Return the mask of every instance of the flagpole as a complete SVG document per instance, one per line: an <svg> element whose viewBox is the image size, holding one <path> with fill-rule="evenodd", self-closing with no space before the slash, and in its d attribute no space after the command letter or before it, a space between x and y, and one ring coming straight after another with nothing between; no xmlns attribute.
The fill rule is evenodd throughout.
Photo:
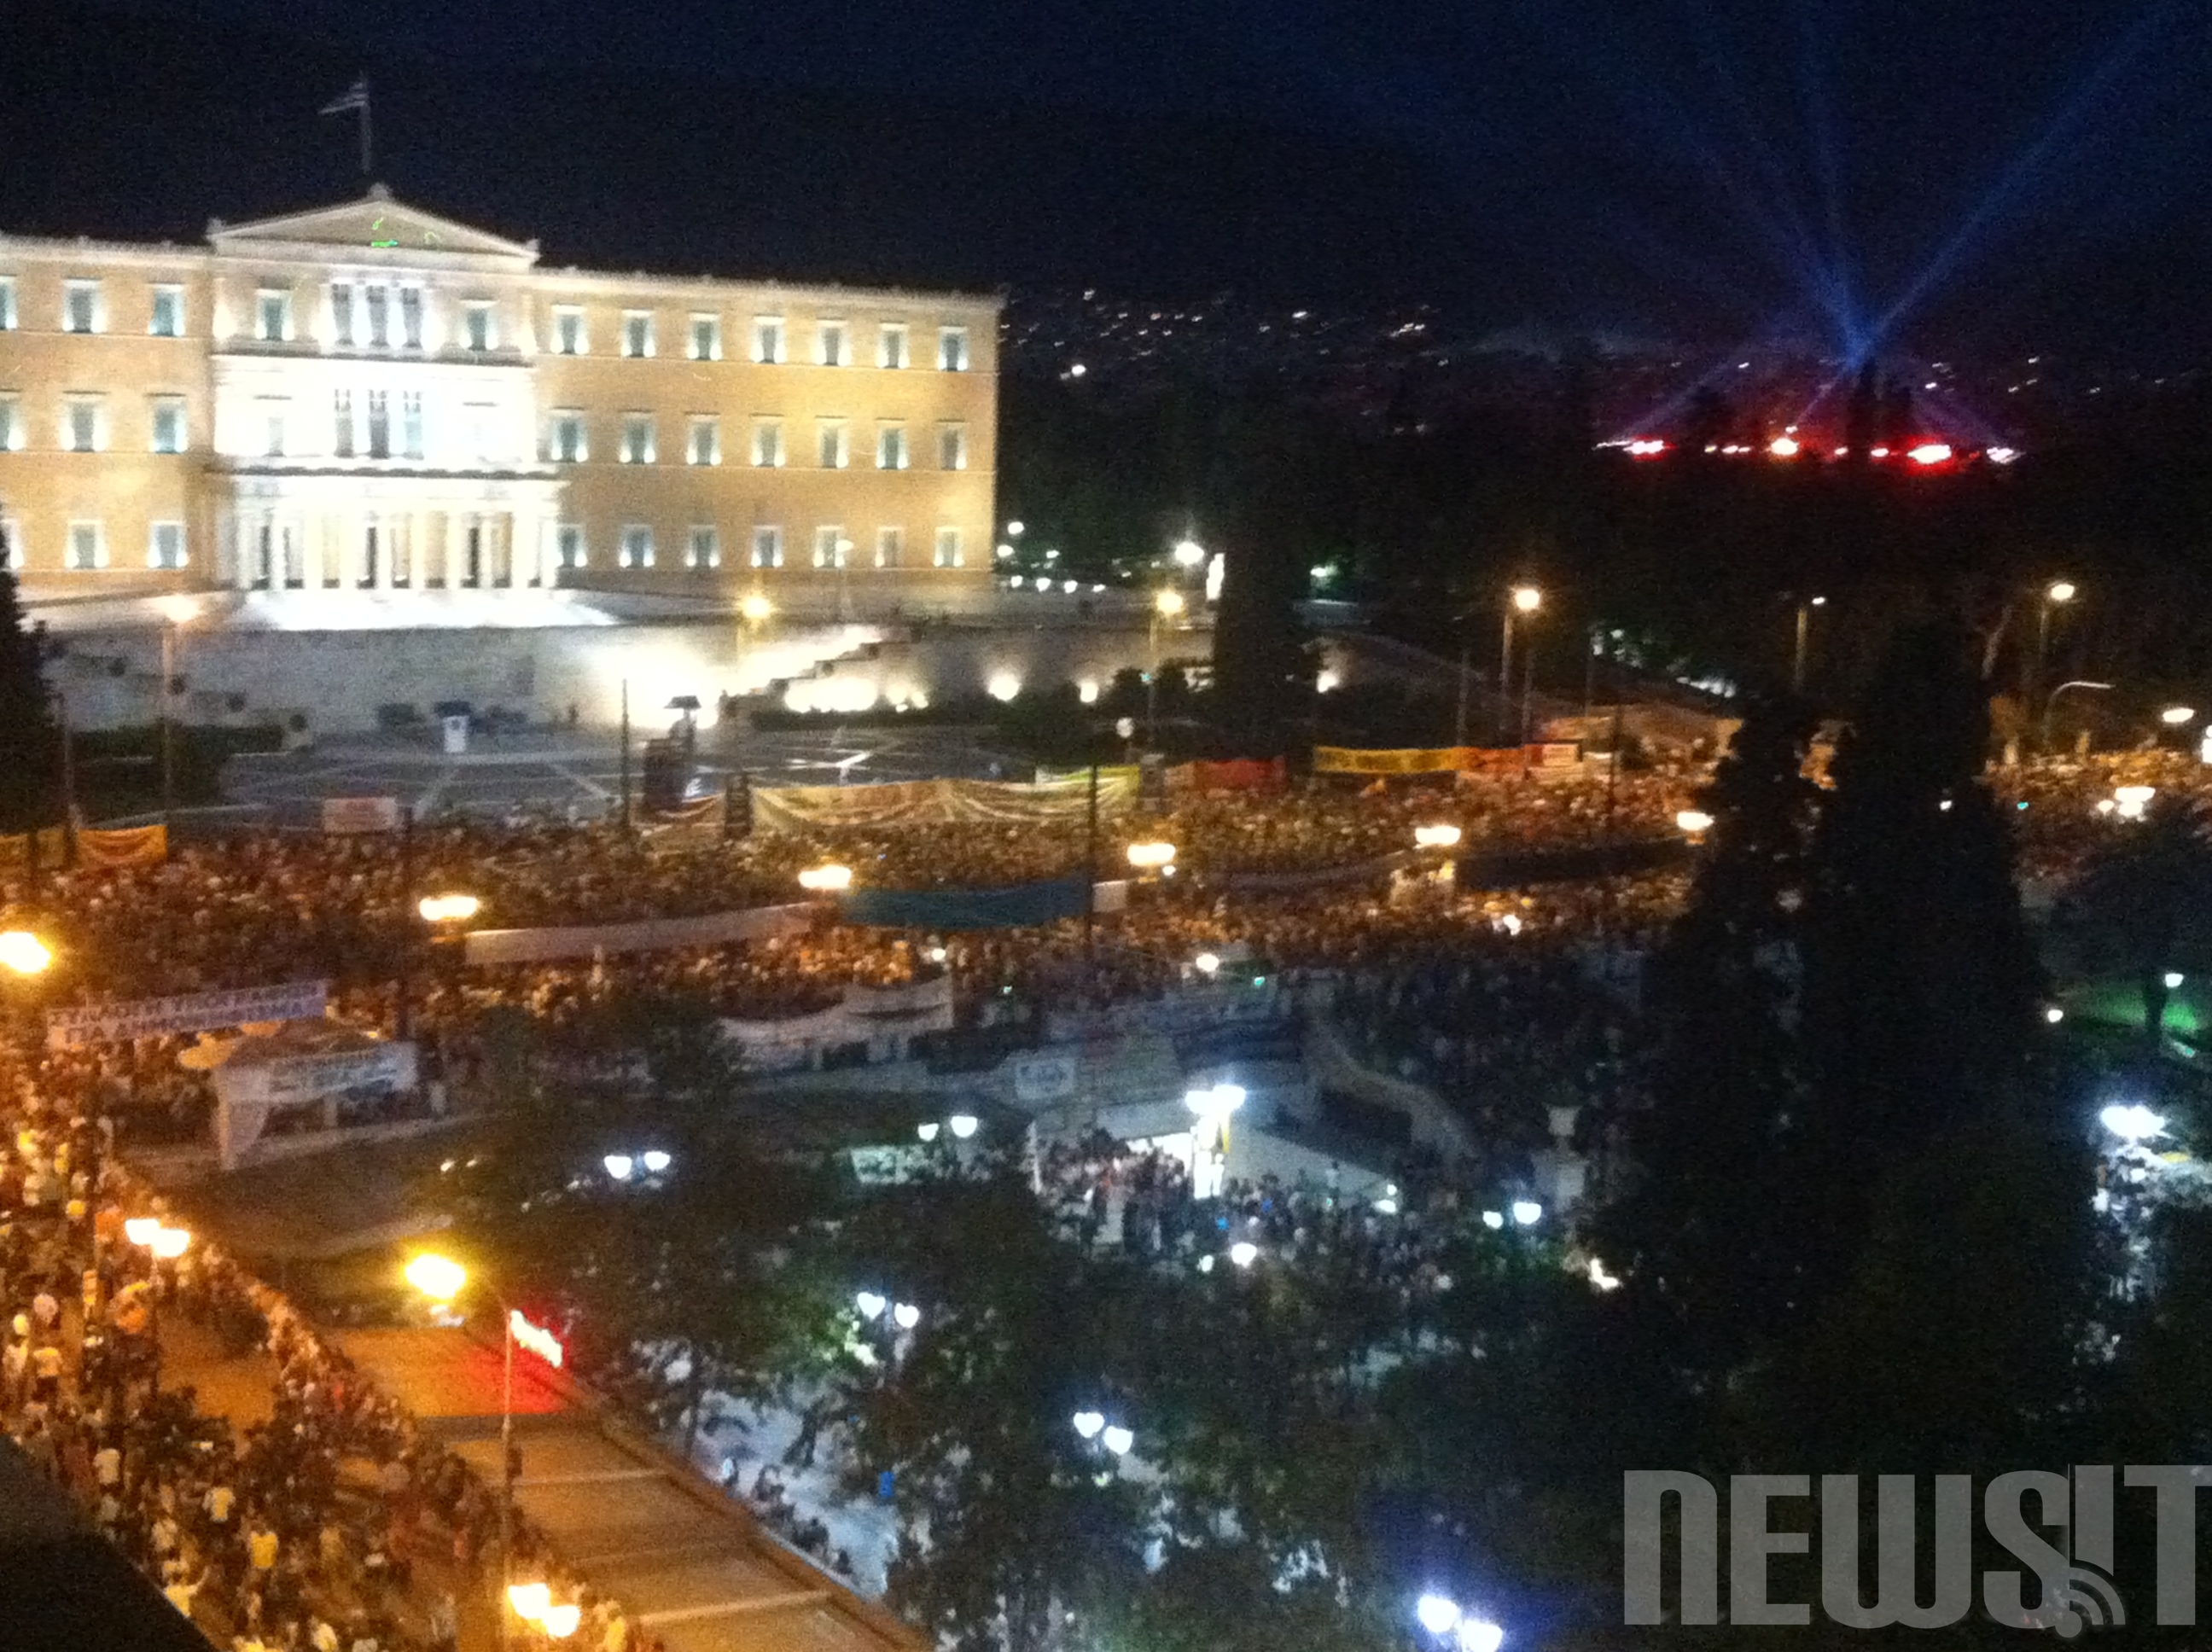
<svg viewBox="0 0 2212 1652"><path fill-rule="evenodd" d="M364 76L360 82L362 94L360 106L361 125L362 168L365 179L373 177L373 156L370 95L368 81Z"/></svg>

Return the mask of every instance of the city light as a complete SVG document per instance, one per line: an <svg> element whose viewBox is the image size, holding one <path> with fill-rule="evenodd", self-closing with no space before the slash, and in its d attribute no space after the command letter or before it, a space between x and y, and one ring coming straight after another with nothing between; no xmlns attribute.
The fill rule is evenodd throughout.
<svg viewBox="0 0 2212 1652"><path fill-rule="evenodd" d="M1232 1264L1241 1269L1248 1269L1253 1266L1259 1254L1258 1246L1248 1241L1239 1241L1230 1246L1228 1255Z"/></svg>
<svg viewBox="0 0 2212 1652"><path fill-rule="evenodd" d="M1177 565L1186 568L1194 568L1206 562L1206 553L1203 546L1192 538L1185 538L1176 544L1171 553Z"/></svg>
<svg viewBox="0 0 2212 1652"><path fill-rule="evenodd" d="M575 1632L580 1622L580 1606L577 1602L548 1606L537 1620L548 1637L556 1640L566 1639Z"/></svg>
<svg viewBox="0 0 2212 1652"><path fill-rule="evenodd" d="M1101 1442L1109 1452L1118 1457L1127 1455L1133 1446L1133 1432L1127 1428L1117 1425L1108 1425L1102 1432Z"/></svg>
<svg viewBox="0 0 2212 1652"><path fill-rule="evenodd" d="M764 594L755 592L744 597L739 608L741 617L749 623L760 624L770 618L775 611L773 604Z"/></svg>
<svg viewBox="0 0 2212 1652"><path fill-rule="evenodd" d="M450 893L444 895L422 897L418 903L418 913L426 922L433 923L465 921L476 916L481 908L480 898L464 893Z"/></svg>
<svg viewBox="0 0 2212 1652"><path fill-rule="evenodd" d="M1543 1214L1543 1208L1540 1204L1528 1200L1516 1200L1510 1206L1510 1213L1516 1224L1524 1226L1533 1225L1540 1219Z"/></svg>
<svg viewBox="0 0 2212 1652"><path fill-rule="evenodd" d="M933 1121L917 1125L917 1137L925 1145L933 1143L940 1134L940 1125Z"/></svg>
<svg viewBox="0 0 2212 1652"><path fill-rule="evenodd" d="M2071 582L2063 580L2055 581L2047 587L2045 594L2047 599L2055 604L2064 604L2071 601L2076 594L2076 586Z"/></svg>
<svg viewBox="0 0 2212 1652"><path fill-rule="evenodd" d="M1916 464L1924 466L1932 466L1948 462L1954 456L1954 450L1948 443L1930 441L1918 444L1907 451L1907 457Z"/></svg>
<svg viewBox="0 0 2212 1652"><path fill-rule="evenodd" d="M663 1150L648 1150L641 1156L641 1164L648 1175L659 1175L667 1171L672 1161L671 1156Z"/></svg>
<svg viewBox="0 0 2212 1652"><path fill-rule="evenodd" d="M156 1230L148 1248L155 1260L173 1260L182 1256L189 1247L191 1236L188 1230L161 1226Z"/></svg>
<svg viewBox="0 0 2212 1652"><path fill-rule="evenodd" d="M2063 1021L2065 1015L2064 1009L2057 1005L2046 1006L2044 1013L2046 1023L2054 1025L2058 1024Z"/></svg>
<svg viewBox="0 0 2212 1652"><path fill-rule="evenodd" d="M1172 843L1157 841L1130 844L1126 852L1127 859L1131 866L1140 871L1153 871L1161 869L1171 864L1176 857L1176 847Z"/></svg>
<svg viewBox="0 0 2212 1652"><path fill-rule="evenodd" d="M947 1121L948 1127L952 1135L958 1139L969 1139L976 1134L980 1123L979 1120L972 1114L959 1114L951 1116Z"/></svg>
<svg viewBox="0 0 2212 1652"><path fill-rule="evenodd" d="M1591 1285L1601 1291L1608 1291L1618 1289L1623 1282L1607 1270L1601 1260L1592 1258L1588 1266L1587 1274Z"/></svg>
<svg viewBox="0 0 2212 1652"><path fill-rule="evenodd" d="M986 689L990 697L1001 702L1010 702L1020 695L1023 684L1018 674L1007 671L992 672L987 682Z"/></svg>
<svg viewBox="0 0 2212 1652"><path fill-rule="evenodd" d="M534 1353L550 1365L558 1368L563 1365L565 1355L563 1345L549 1329L537 1325L516 1310L510 1310L508 1315L508 1333L515 1345Z"/></svg>
<svg viewBox="0 0 2212 1652"><path fill-rule="evenodd" d="M852 885L854 875L850 867L834 863L801 871L796 878L800 887L811 892L823 893L843 892Z"/></svg>
<svg viewBox="0 0 2212 1652"><path fill-rule="evenodd" d="M2131 1145L2165 1135L2167 1120L2138 1103L2109 1105L2100 1113L2100 1121L2107 1131Z"/></svg>
<svg viewBox="0 0 2212 1652"><path fill-rule="evenodd" d="M1784 459L1792 458L1797 455L1801 450L1801 445L1794 437L1786 434L1775 438L1769 445L1768 451L1773 457Z"/></svg>
<svg viewBox="0 0 2212 1652"><path fill-rule="evenodd" d="M616 1153L605 1156L602 1162L607 1175L616 1181L627 1181L631 1176L635 1169L633 1158L629 1155Z"/></svg>
<svg viewBox="0 0 2212 1652"><path fill-rule="evenodd" d="M1482 1211L1480 1218L1484 1226L1487 1229L1494 1231L1502 1230L1505 1224L1505 1218L1501 1212L1491 1210Z"/></svg>
<svg viewBox="0 0 2212 1652"><path fill-rule="evenodd" d="M1101 686L1096 678L1086 677L1080 680L1078 684L1079 702L1087 705L1095 704L1100 696Z"/></svg>
<svg viewBox="0 0 2212 1652"><path fill-rule="evenodd" d="M1512 605L1519 612L1525 615L1535 612L1541 606L1542 594L1539 589L1532 586L1522 586L1515 588L1511 594Z"/></svg>
<svg viewBox="0 0 2212 1652"><path fill-rule="evenodd" d="M2155 794L2156 787L2146 785L2130 785L2115 787L2112 800L2119 817L2125 819L2141 819Z"/></svg>
<svg viewBox="0 0 2212 1652"><path fill-rule="evenodd" d="M1096 1411L1085 1411L1075 1413L1072 1420L1073 1428L1079 1436L1086 1441L1096 1438L1106 1425L1106 1420L1103 1414Z"/></svg>
<svg viewBox="0 0 2212 1652"><path fill-rule="evenodd" d="M1675 815L1675 824L1685 835L1694 838L1709 830L1714 824L1714 817L1705 811L1693 809L1685 809Z"/></svg>
<svg viewBox="0 0 2212 1652"><path fill-rule="evenodd" d="M455 1260L434 1253L423 1253L412 1259L403 1271L407 1282L427 1297L445 1303L457 1297L468 1281L465 1269Z"/></svg>
<svg viewBox="0 0 2212 1652"><path fill-rule="evenodd" d="M1986 449L1986 457L1992 462L2000 465L2008 465L2014 462L2021 455L2018 449L2004 446L1996 446Z"/></svg>
<svg viewBox="0 0 2212 1652"><path fill-rule="evenodd" d="M26 931L0 932L0 964L16 975L27 977L41 974L49 968L52 961L52 951L38 937Z"/></svg>
<svg viewBox="0 0 2212 1652"><path fill-rule="evenodd" d="M872 1321L880 1317L888 1305L887 1299L877 1293L864 1290L856 1294L855 1304L863 1319Z"/></svg>
<svg viewBox="0 0 2212 1652"><path fill-rule="evenodd" d="M1170 589L1163 589L1155 593L1153 605L1158 614L1164 617L1172 618L1182 614L1187 605L1182 592Z"/></svg>
<svg viewBox="0 0 2212 1652"><path fill-rule="evenodd" d="M141 1248L150 1248L155 1235L162 1225L157 1218L149 1217L127 1218L124 1224L124 1230L127 1242Z"/></svg>
<svg viewBox="0 0 2212 1652"><path fill-rule="evenodd" d="M2170 991L2179 988L2184 983L2185 977L2181 972L2169 971L2163 974L2162 980L2164 987Z"/></svg>
<svg viewBox="0 0 2212 1652"><path fill-rule="evenodd" d="M895 1324L902 1330L912 1331L918 1324L921 1317L921 1311L917 1306L908 1303L897 1303L892 1309L892 1315Z"/></svg>
<svg viewBox="0 0 2212 1652"><path fill-rule="evenodd" d="M550 1588L544 1582L510 1584L507 1590L508 1601L517 1615L528 1621L537 1622L542 1619L550 1606Z"/></svg>
<svg viewBox="0 0 2212 1652"><path fill-rule="evenodd" d="M1462 1616L1461 1607L1448 1597L1434 1594L1424 1594L1416 1603L1415 1615L1421 1626L1431 1635L1440 1637L1449 1634L1457 1626Z"/></svg>
<svg viewBox="0 0 2212 1652"><path fill-rule="evenodd" d="M1210 977L1218 972L1221 965L1221 961L1218 955L1211 952L1200 952L1193 960L1193 967L1200 974Z"/></svg>
<svg viewBox="0 0 2212 1652"><path fill-rule="evenodd" d="M1463 1617L1458 1626L1457 1639L1460 1652L1499 1652L1504 1639L1504 1632L1502 1627L1492 1622L1470 1617Z"/></svg>
<svg viewBox="0 0 2212 1652"><path fill-rule="evenodd" d="M1626 450L1632 458L1647 459L1657 457L1667 452L1668 445L1664 440L1656 438L1638 438L1626 443Z"/></svg>
<svg viewBox="0 0 2212 1652"><path fill-rule="evenodd" d="M1462 832L1459 825L1448 823L1416 826L1413 835L1418 848L1449 848L1455 846L1462 841Z"/></svg>
<svg viewBox="0 0 2212 1652"><path fill-rule="evenodd" d="M2184 705L2176 705L2166 708L2160 714L2160 721L2170 726L2179 726L2193 720L2197 714L2195 708Z"/></svg>

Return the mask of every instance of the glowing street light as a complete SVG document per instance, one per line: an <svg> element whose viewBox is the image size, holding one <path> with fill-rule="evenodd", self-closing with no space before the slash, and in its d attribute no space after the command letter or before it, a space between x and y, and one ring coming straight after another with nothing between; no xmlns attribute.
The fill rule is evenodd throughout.
<svg viewBox="0 0 2212 1652"><path fill-rule="evenodd" d="M918 1324L921 1317L921 1310L916 1305L907 1303L896 1303L892 1309L893 1321L900 1330L912 1331Z"/></svg>
<svg viewBox="0 0 2212 1652"><path fill-rule="evenodd" d="M872 1321L880 1318L888 1305L887 1299L878 1293L864 1290L856 1293L855 1304L863 1319Z"/></svg>
<svg viewBox="0 0 2212 1652"><path fill-rule="evenodd" d="M157 1218L149 1217L127 1218L124 1224L124 1233L128 1242L143 1248L151 1248L155 1236L162 1225Z"/></svg>
<svg viewBox="0 0 2212 1652"><path fill-rule="evenodd" d="M1178 851L1174 844L1162 841L1129 844L1126 852L1127 861L1132 867L1141 872L1153 872L1161 870L1174 863Z"/></svg>
<svg viewBox="0 0 2212 1652"><path fill-rule="evenodd" d="M1106 1420L1102 1412L1086 1410L1076 1412L1072 1420L1074 1430L1080 1437L1086 1441L1096 1438L1106 1426Z"/></svg>
<svg viewBox="0 0 2212 1652"><path fill-rule="evenodd" d="M539 1625L550 1638L556 1640L567 1639L574 1634L580 1622L580 1606L574 1601L548 1606L538 1619Z"/></svg>
<svg viewBox="0 0 2212 1652"><path fill-rule="evenodd" d="M2179 988L2185 984L2185 976L2179 971L2166 971L2162 977L2163 985L2169 991Z"/></svg>
<svg viewBox="0 0 2212 1652"><path fill-rule="evenodd" d="M1768 451L1771 456L1779 459L1788 459L1796 457L1801 450L1801 445L1793 436L1784 434L1776 438L1769 444Z"/></svg>
<svg viewBox="0 0 2212 1652"><path fill-rule="evenodd" d="M941 1127L937 1121L926 1121L917 1126L917 1137L925 1145L933 1143L938 1139Z"/></svg>
<svg viewBox="0 0 2212 1652"><path fill-rule="evenodd" d="M1486 1210L1481 1212L1480 1219L1486 1229L1494 1231L1502 1230L1505 1224L1505 1218L1503 1213L1493 1210Z"/></svg>
<svg viewBox="0 0 2212 1652"><path fill-rule="evenodd" d="M507 1591L508 1602L517 1615L527 1621L538 1622L542 1620L551 1606L550 1588L545 1582L511 1584Z"/></svg>
<svg viewBox="0 0 2212 1652"><path fill-rule="evenodd" d="M1133 1432L1128 1429L1119 1425L1108 1425L1101 1431L1101 1442L1109 1452L1117 1457L1126 1455L1133 1446Z"/></svg>
<svg viewBox="0 0 2212 1652"><path fill-rule="evenodd" d="M1540 589L1533 586L1522 586L1515 588L1510 594L1514 610L1525 615L1537 611L1541 606L1542 594Z"/></svg>
<svg viewBox="0 0 2212 1652"><path fill-rule="evenodd" d="M2160 721L2169 726L2179 726L2192 721L2197 714L2195 708L2185 705L2176 705L2166 708L2160 713Z"/></svg>
<svg viewBox="0 0 2212 1652"><path fill-rule="evenodd" d="M1938 441L1929 441L1919 444L1907 450L1906 457L1915 464L1923 466L1933 466L1948 462L1954 456L1954 451L1949 444Z"/></svg>
<svg viewBox="0 0 2212 1652"><path fill-rule="evenodd" d="M1692 840L1698 839L1714 825L1714 817L1705 811L1695 809L1686 809L1678 812L1674 818L1677 828Z"/></svg>
<svg viewBox="0 0 2212 1652"><path fill-rule="evenodd" d="M2146 785L2131 785L2115 787L2112 799L2117 814L2123 819L2139 819L2142 817L2149 803L2155 795L2155 787Z"/></svg>
<svg viewBox="0 0 2212 1652"><path fill-rule="evenodd" d="M1222 961L1217 954L1208 951L1198 953L1193 959L1193 966L1200 974L1211 977L1219 970Z"/></svg>
<svg viewBox="0 0 2212 1652"><path fill-rule="evenodd" d="M1185 538L1176 543L1172 550L1173 557L1177 565L1185 568L1194 568L1202 564L1206 559L1206 553L1203 546L1191 538Z"/></svg>
<svg viewBox="0 0 2212 1652"><path fill-rule="evenodd" d="M1249 1269L1255 1264L1259 1254L1258 1247L1249 1241L1239 1241L1231 1246L1228 1253L1231 1262L1239 1269Z"/></svg>
<svg viewBox="0 0 2212 1652"><path fill-rule="evenodd" d="M1495 1623L1469 1616L1463 1616L1458 1626L1456 1637L1460 1652L1500 1652L1504 1638L1504 1628Z"/></svg>
<svg viewBox="0 0 2212 1652"><path fill-rule="evenodd" d="M739 604L739 613L744 623L756 626L763 623L772 616L775 611L773 604L766 595L757 592L747 594Z"/></svg>
<svg viewBox="0 0 2212 1652"><path fill-rule="evenodd" d="M480 898L469 894L455 892L444 895L422 897L418 903L418 913L426 922L434 923L465 921L476 916L481 908Z"/></svg>
<svg viewBox="0 0 2212 1652"><path fill-rule="evenodd" d="M811 892L824 893L842 892L850 888L854 876L851 868L839 864L830 864L800 871L797 880L801 888Z"/></svg>
<svg viewBox="0 0 2212 1652"><path fill-rule="evenodd" d="M635 1167L634 1160L629 1155L616 1153L607 1155L602 1159L603 1166L610 1177L618 1182L628 1181L633 1174Z"/></svg>
<svg viewBox="0 0 2212 1652"><path fill-rule="evenodd" d="M1429 1593L1420 1596L1416 1604L1415 1615L1422 1628L1432 1636L1442 1637L1451 1633L1459 1625L1462 1613L1457 1603L1443 1595Z"/></svg>
<svg viewBox="0 0 2212 1652"><path fill-rule="evenodd" d="M1541 1204L1528 1200L1516 1200L1510 1207L1512 1218L1516 1224L1523 1226L1534 1225L1544 1215Z"/></svg>
<svg viewBox="0 0 2212 1652"><path fill-rule="evenodd" d="M53 955L50 948L35 935L27 931L0 932L0 966L21 976L30 977L44 973L52 964Z"/></svg>
<svg viewBox="0 0 2212 1652"><path fill-rule="evenodd" d="M965 1140L975 1137L980 1127L980 1121L973 1114L959 1114L950 1116L947 1121L948 1128L956 1139Z"/></svg>
<svg viewBox="0 0 2212 1652"><path fill-rule="evenodd" d="M2130 1145L2165 1135L2167 1121L2142 1104L2108 1105L2100 1114L2100 1121L2108 1131Z"/></svg>
<svg viewBox="0 0 2212 1652"><path fill-rule="evenodd" d="M1417 848L1449 848L1455 847L1462 841L1462 830L1457 824L1440 823L1434 824L1418 826L1414 829L1413 837Z"/></svg>
<svg viewBox="0 0 2212 1652"><path fill-rule="evenodd" d="M409 1284L432 1301L446 1304L457 1297L468 1282L467 1272L460 1263L436 1253L424 1253L413 1258L404 1269L404 1276Z"/></svg>
<svg viewBox="0 0 2212 1652"><path fill-rule="evenodd" d="M649 1150L641 1154L640 1162L646 1172L650 1175L659 1175L666 1171L671 1166L672 1157L666 1151L659 1150Z"/></svg>
<svg viewBox="0 0 2212 1652"><path fill-rule="evenodd" d="M2070 602L2077 593L2077 587L2070 581L2061 580L2054 581L2047 586L2045 594L2049 602L2062 604Z"/></svg>

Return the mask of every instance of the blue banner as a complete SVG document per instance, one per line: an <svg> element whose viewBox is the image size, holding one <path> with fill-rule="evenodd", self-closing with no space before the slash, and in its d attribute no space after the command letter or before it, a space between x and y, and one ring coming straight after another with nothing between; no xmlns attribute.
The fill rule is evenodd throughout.
<svg viewBox="0 0 2212 1652"><path fill-rule="evenodd" d="M1086 906L1086 885L1083 878L1072 878L992 889L920 890L859 890L837 897L842 916L852 923L931 930L964 930L1035 926L1083 915Z"/></svg>

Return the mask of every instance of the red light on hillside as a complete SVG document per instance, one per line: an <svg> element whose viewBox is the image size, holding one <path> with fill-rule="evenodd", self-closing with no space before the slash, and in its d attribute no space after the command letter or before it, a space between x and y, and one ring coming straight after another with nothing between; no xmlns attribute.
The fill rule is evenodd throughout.
<svg viewBox="0 0 2212 1652"><path fill-rule="evenodd" d="M1923 466L1933 466L1949 462L1954 458L1954 450L1948 444L1936 441L1927 441L1908 449L1906 456L1914 463Z"/></svg>
<svg viewBox="0 0 2212 1652"><path fill-rule="evenodd" d="M1669 444L1662 438L1642 438L1631 440L1626 444L1626 451L1632 457L1641 459L1659 457L1668 451Z"/></svg>

